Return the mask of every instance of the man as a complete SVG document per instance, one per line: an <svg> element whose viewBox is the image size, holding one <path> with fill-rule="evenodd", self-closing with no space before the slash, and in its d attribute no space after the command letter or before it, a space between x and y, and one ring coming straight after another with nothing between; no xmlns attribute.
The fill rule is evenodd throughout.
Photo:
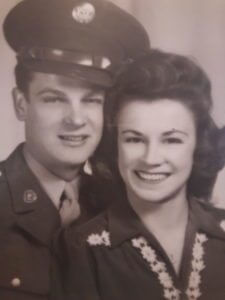
<svg viewBox="0 0 225 300"><path fill-rule="evenodd" d="M21 144L0 166L0 237L1 241L0 254L0 263L2 270L0 277L0 298L12 300L49 299L51 290L51 273L56 272L51 253L51 240L61 226L68 225L74 220L83 221L98 212L97 201L101 195L94 176L85 175L86 163L94 153L100 141L103 129L103 108L106 90L113 85L113 78L121 65L144 53L149 47L149 40L143 27L131 16L110 2L99 0L80 1L74 0L24 0L11 10L5 20L3 29L7 41L16 53L18 62L15 71L17 87L13 89L14 106L17 118L25 124L25 143ZM58 282L53 287L59 288Z"/></svg>

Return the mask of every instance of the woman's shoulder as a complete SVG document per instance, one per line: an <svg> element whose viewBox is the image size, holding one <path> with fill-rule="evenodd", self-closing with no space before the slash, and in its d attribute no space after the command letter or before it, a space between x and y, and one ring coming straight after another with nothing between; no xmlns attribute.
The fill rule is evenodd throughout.
<svg viewBox="0 0 225 300"><path fill-rule="evenodd" d="M210 232L213 236L221 238L225 240L225 209L220 207L216 207L213 202L209 202L204 200L205 199L195 199L193 209L194 207L194 213L198 220L198 223L205 229Z"/></svg>
<svg viewBox="0 0 225 300"><path fill-rule="evenodd" d="M108 210L104 211L80 226L76 226L76 224L70 226L65 232L65 237L67 241L68 241L76 247L79 247L86 244L90 239L90 241L97 240L95 241L100 240L102 234L104 238L106 232L108 232L108 224L107 220Z"/></svg>
<svg viewBox="0 0 225 300"><path fill-rule="evenodd" d="M223 208L222 206L218 206L212 201L206 201L205 199L199 198L201 199L196 199L197 202L200 207L205 211L206 211L214 216L214 217L219 218L225 218L225 203Z"/></svg>

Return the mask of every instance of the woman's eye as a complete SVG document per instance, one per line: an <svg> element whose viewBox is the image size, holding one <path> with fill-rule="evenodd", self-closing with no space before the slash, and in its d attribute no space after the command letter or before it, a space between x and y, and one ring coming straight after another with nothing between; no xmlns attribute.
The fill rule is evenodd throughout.
<svg viewBox="0 0 225 300"><path fill-rule="evenodd" d="M171 137L169 138L167 138L164 142L168 143L169 144L182 144L183 142L183 140L179 138Z"/></svg>
<svg viewBox="0 0 225 300"><path fill-rule="evenodd" d="M126 143L140 143L144 141L140 138L138 137L126 137L125 140Z"/></svg>

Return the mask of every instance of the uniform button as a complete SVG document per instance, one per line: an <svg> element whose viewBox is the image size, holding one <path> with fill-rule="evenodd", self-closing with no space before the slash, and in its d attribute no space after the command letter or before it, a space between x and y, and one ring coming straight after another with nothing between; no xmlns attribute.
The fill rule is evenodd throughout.
<svg viewBox="0 0 225 300"><path fill-rule="evenodd" d="M11 285L14 287L19 287L21 284L21 280L18 278L13 278L11 282Z"/></svg>

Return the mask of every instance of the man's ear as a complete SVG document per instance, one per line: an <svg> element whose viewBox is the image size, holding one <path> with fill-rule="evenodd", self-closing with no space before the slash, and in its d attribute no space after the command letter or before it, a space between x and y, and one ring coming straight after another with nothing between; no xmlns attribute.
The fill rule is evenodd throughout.
<svg viewBox="0 0 225 300"><path fill-rule="evenodd" d="M12 91L14 107L15 112L18 119L18 120L23 121L27 120L26 119L27 113L27 109L28 103L26 97L22 91L16 87Z"/></svg>

